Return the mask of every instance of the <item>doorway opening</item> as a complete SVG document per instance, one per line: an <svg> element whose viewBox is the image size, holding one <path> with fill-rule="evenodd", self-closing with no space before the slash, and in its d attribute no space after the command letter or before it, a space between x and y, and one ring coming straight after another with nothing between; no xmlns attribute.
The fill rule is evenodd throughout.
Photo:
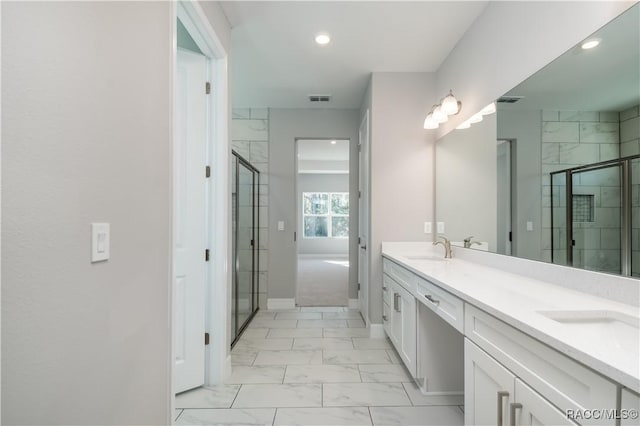
<svg viewBox="0 0 640 426"><path fill-rule="evenodd" d="M515 145L514 140L504 139L497 141L497 241L496 252L500 254L509 255L515 255L514 248L514 238L512 222L513 214L512 206L515 198L513 182L514 168L515 165L513 161Z"/></svg>
<svg viewBox="0 0 640 426"><path fill-rule="evenodd" d="M349 239L350 217L349 199L350 193L350 152L350 139L298 139L296 143L297 161L296 186L297 224L297 280L296 303L300 306L349 306Z"/></svg>

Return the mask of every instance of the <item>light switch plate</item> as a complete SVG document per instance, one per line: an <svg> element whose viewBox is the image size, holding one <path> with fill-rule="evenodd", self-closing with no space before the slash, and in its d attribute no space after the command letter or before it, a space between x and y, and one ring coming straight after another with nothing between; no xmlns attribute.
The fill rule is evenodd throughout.
<svg viewBox="0 0 640 426"><path fill-rule="evenodd" d="M526 230L529 231L533 231L533 222L531 221L527 221L526 224Z"/></svg>
<svg viewBox="0 0 640 426"><path fill-rule="evenodd" d="M278 231L284 231L285 227L284 225L284 221L278 221L277 227Z"/></svg>
<svg viewBox="0 0 640 426"><path fill-rule="evenodd" d="M437 233L442 234L446 233L445 232L445 226L444 222L437 222Z"/></svg>
<svg viewBox="0 0 640 426"><path fill-rule="evenodd" d="M424 222L424 233L427 234L431 234L432 232L432 222Z"/></svg>
<svg viewBox="0 0 640 426"><path fill-rule="evenodd" d="M110 223L91 223L91 262L98 262L108 260L110 256Z"/></svg>

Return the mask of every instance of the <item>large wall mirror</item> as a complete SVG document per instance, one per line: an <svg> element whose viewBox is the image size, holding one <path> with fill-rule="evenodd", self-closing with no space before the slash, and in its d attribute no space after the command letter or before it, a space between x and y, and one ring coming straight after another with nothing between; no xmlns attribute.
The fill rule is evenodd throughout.
<svg viewBox="0 0 640 426"><path fill-rule="evenodd" d="M445 224L445 235L458 245L536 260L610 273L640 277L640 5L636 4L581 43L568 51L497 100L497 113L466 129L454 130L436 143L436 218ZM596 47L586 48L585 41L597 42Z"/></svg>

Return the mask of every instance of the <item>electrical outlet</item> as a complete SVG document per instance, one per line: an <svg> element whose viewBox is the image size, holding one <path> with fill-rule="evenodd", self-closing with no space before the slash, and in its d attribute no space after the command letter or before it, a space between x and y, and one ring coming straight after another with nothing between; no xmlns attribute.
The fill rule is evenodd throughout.
<svg viewBox="0 0 640 426"><path fill-rule="evenodd" d="M424 222L424 233L427 234L431 234L432 232L432 222Z"/></svg>
<svg viewBox="0 0 640 426"><path fill-rule="evenodd" d="M444 222L437 222L437 233L442 234L446 233L445 232L445 226Z"/></svg>

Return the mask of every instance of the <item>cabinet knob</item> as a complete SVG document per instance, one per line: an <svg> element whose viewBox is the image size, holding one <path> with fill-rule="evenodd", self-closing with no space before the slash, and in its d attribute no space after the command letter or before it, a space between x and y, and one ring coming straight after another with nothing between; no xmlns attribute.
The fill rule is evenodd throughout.
<svg viewBox="0 0 640 426"><path fill-rule="evenodd" d="M385 315L382 316L383 321L388 321L388 317Z"/></svg>
<svg viewBox="0 0 640 426"><path fill-rule="evenodd" d="M520 403L511 403L510 406L510 426L516 426L516 410L522 408L522 404Z"/></svg>
<svg viewBox="0 0 640 426"><path fill-rule="evenodd" d="M503 398L509 396L509 392L505 391L498 391L497 394L497 426L503 426Z"/></svg>
<svg viewBox="0 0 640 426"><path fill-rule="evenodd" d="M432 303L436 305L439 305L440 301L435 299L430 295L425 294L424 297L430 301Z"/></svg>

